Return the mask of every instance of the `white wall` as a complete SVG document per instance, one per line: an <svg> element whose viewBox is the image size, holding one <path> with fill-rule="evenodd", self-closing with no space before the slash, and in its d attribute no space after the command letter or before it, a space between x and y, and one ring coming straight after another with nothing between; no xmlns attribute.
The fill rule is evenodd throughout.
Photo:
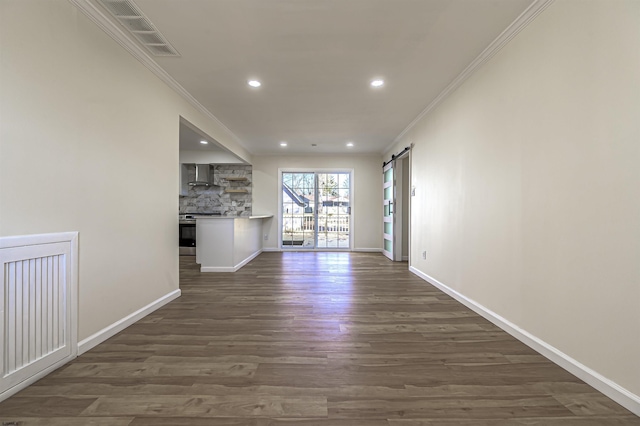
<svg viewBox="0 0 640 426"><path fill-rule="evenodd" d="M382 160L380 156L346 156L253 156L253 214L257 215L266 213L273 214L275 218L264 221L264 232L268 234L268 240L264 242L264 249L277 249L278 235L278 192L282 190L278 186L278 169L283 168L318 169L345 169L350 168L354 170L353 192L354 196L354 205L352 210L354 217L354 231L353 250L381 250L382 238L382 192L381 188L382 176Z"/></svg>
<svg viewBox="0 0 640 426"><path fill-rule="evenodd" d="M89 20L66 0L4 1L0 1L0 92L0 236L69 231L79 231L79 340L86 338L178 288L178 143L179 117L183 117L241 156L251 159L219 126L193 108Z"/></svg>
<svg viewBox="0 0 640 426"><path fill-rule="evenodd" d="M636 395L640 395L640 60L640 1L581 1L557 0L440 106L419 122L387 155L414 141L412 179L417 194L412 200L412 266L475 301ZM426 249L426 261L419 255Z"/></svg>
<svg viewBox="0 0 640 426"><path fill-rule="evenodd" d="M260 253L262 249L262 239L263 219L234 219L233 224L233 261L232 266L235 267L250 258Z"/></svg>

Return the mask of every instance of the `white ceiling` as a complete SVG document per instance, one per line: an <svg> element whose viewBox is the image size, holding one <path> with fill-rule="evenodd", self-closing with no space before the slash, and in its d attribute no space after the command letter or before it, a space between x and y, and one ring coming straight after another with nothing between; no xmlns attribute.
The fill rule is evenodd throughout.
<svg viewBox="0 0 640 426"><path fill-rule="evenodd" d="M181 57L154 57L155 61L194 97L233 132L252 154L294 153L379 153L391 145L396 137L504 30L530 5L532 0L134 0L140 8L179 53ZM371 88L368 82L377 77L385 79L385 85L378 89ZM263 82L259 89L252 89L246 83L251 77ZM280 140L289 142L286 150L279 146ZM351 140L356 145L349 149L344 146Z"/></svg>

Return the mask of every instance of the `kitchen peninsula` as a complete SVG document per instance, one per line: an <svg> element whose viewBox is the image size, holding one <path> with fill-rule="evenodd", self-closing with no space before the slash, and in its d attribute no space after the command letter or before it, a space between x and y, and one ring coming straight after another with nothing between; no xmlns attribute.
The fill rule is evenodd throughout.
<svg viewBox="0 0 640 426"><path fill-rule="evenodd" d="M196 217L196 263L200 264L200 272L235 272L261 253L263 245L263 222L271 219L273 215L255 215L251 216L204 216Z"/></svg>

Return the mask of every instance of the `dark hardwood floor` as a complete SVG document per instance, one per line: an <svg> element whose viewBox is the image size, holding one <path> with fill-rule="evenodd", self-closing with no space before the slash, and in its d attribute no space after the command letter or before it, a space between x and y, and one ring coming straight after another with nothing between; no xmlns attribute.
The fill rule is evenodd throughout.
<svg viewBox="0 0 640 426"><path fill-rule="evenodd" d="M408 271L406 263L392 263L379 254L347 253L264 253L235 274L200 274L191 257L181 257L181 297L11 398L0 404L0 421L21 421L20 425L111 426L285 425L364 426L416 426L551 425L574 426L640 425L639 418Z"/></svg>

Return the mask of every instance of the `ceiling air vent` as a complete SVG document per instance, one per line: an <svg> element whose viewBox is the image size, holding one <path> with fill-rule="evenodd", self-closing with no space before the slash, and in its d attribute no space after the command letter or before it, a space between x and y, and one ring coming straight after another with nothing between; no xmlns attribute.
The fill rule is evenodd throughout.
<svg viewBox="0 0 640 426"><path fill-rule="evenodd" d="M134 2L130 0L98 0L101 5L114 16L123 27L127 30L152 54L156 56L180 56L176 49L173 47L142 12Z"/></svg>

